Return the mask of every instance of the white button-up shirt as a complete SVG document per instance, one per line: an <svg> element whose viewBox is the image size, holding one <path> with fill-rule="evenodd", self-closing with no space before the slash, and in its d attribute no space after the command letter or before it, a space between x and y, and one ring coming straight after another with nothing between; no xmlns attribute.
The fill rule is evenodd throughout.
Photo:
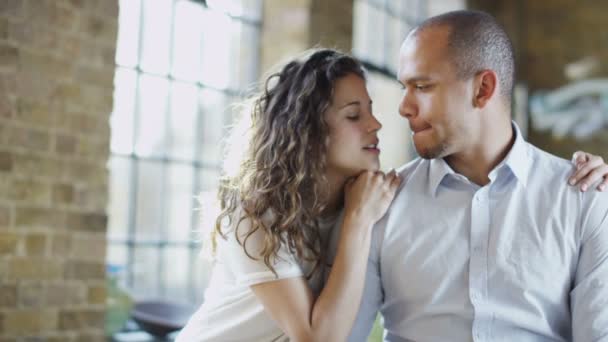
<svg viewBox="0 0 608 342"><path fill-rule="evenodd" d="M506 158L489 175L490 183L481 187L453 171L444 160L415 160L404 167L400 172L404 182L389 211L375 227L367 272L365 291L359 314L351 335L350 341L365 341L378 310L383 314L386 341L608 341L608 194L592 190L584 193L566 183L574 168L571 163L546 153L525 142L514 124L515 143Z"/></svg>

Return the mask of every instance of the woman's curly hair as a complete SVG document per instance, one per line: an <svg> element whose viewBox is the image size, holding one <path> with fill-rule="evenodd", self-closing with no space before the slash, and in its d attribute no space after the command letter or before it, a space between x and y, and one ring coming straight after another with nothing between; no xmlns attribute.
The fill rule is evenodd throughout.
<svg viewBox="0 0 608 342"><path fill-rule="evenodd" d="M253 259L262 258L266 266L276 274L273 263L281 246L285 246L300 260L312 261L314 266L308 278L326 264L326 248L322 244L318 220L327 203L326 157L329 129L323 115L331 104L335 85L337 80L351 73L365 78L363 66L355 58L331 49L317 49L306 57L289 62L281 71L270 76L266 81L262 93L254 100L251 114L250 141L236 173L230 176L224 175L221 180L218 196L222 210L215 222L211 248L214 253L218 234L226 239L223 227L236 226L234 234L248 256ZM245 246L247 239L259 230L263 231L264 241L259 255L251 255ZM252 224L248 232L239 232L240 222L248 218ZM238 218L238 225L229 223ZM243 212L235 217L240 207ZM269 222L267 213L273 213Z"/></svg>

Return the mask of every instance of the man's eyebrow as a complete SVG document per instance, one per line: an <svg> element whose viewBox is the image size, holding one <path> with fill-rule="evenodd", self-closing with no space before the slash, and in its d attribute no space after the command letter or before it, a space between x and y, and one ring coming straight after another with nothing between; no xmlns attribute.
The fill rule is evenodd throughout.
<svg viewBox="0 0 608 342"><path fill-rule="evenodd" d="M406 80L405 79L406 83L412 83L430 81L431 79L431 78L427 76L416 76ZM403 85L403 84L400 80L399 82Z"/></svg>

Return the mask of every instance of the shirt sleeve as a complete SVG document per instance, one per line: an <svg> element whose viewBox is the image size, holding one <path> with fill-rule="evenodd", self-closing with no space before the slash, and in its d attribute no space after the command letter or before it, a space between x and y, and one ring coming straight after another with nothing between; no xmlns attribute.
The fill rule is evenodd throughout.
<svg viewBox="0 0 608 342"><path fill-rule="evenodd" d="M261 252L263 248L265 235L264 231L259 229L246 239L246 234L251 230L251 222L248 218L240 221L238 219L231 223L231 228L226 231L226 240L218 235L218 255L219 261L223 262L234 276L237 285L244 285L249 286L261 283L294 277L303 276L303 273L294 255L290 252L286 246L281 246L279 250L276 258L271 258L271 263L274 269L276 276L272 271L264 262ZM240 239L240 244L235 235L238 234ZM241 244L242 242L247 249L247 253ZM267 215L264 219L268 219ZM238 226L238 230L234 229Z"/></svg>
<svg viewBox="0 0 608 342"><path fill-rule="evenodd" d="M380 261L380 245L382 238L382 229L374 229L374 233L366 270L366 274L364 290L358 313L354 324L348 339L349 342L362 342L367 341L377 315L380 309L384 299L384 292L381 284Z"/></svg>
<svg viewBox="0 0 608 342"><path fill-rule="evenodd" d="M578 266L576 271L574 287L570 294L572 315L572 326L573 342L608 341L608 211L605 204L608 199L604 196L599 196L602 204L596 202L582 220L582 243L580 248ZM597 211L598 207L604 207Z"/></svg>

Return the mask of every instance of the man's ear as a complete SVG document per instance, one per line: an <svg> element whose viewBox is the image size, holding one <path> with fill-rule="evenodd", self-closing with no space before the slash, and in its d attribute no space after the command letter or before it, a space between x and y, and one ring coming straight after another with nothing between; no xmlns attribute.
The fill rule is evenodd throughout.
<svg viewBox="0 0 608 342"><path fill-rule="evenodd" d="M494 71L490 70L483 70L475 75L474 79L473 106L477 108L482 108L486 106L490 99L494 96L497 91L498 85L498 80L497 75Z"/></svg>

